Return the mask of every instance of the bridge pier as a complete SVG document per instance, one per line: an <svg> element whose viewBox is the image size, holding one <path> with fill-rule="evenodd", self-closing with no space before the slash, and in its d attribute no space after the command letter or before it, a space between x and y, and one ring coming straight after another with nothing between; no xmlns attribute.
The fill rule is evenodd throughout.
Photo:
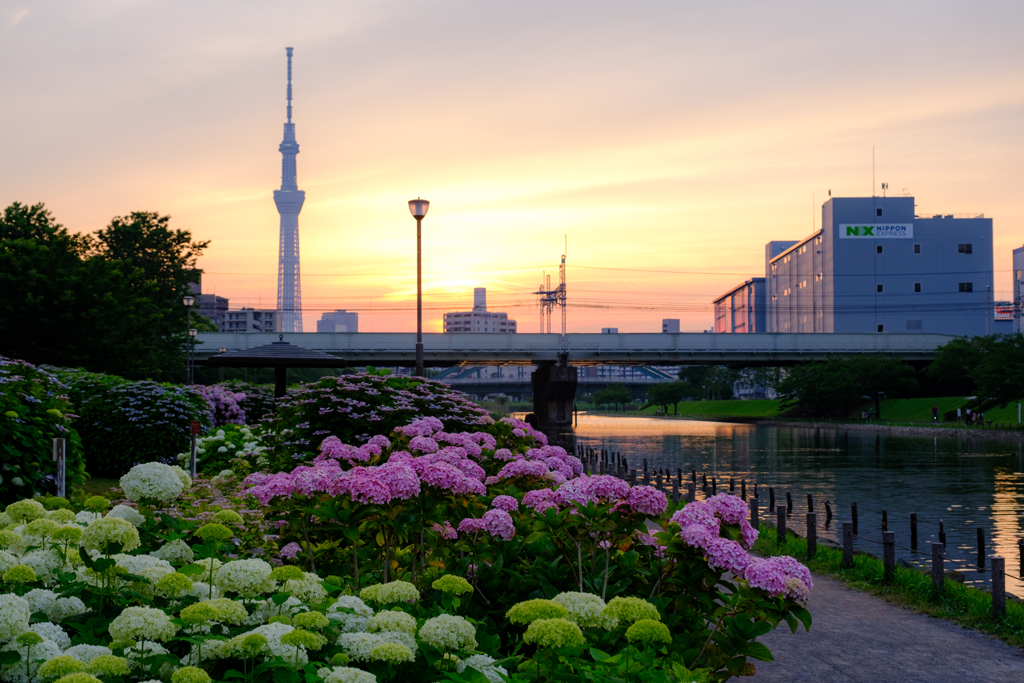
<svg viewBox="0 0 1024 683"><path fill-rule="evenodd" d="M537 421L538 427L549 439L549 443L561 446L571 453L575 450L573 429L574 405L578 377L577 368L568 364L567 356L562 355L558 363L540 363L531 375L531 383L533 394L533 413Z"/></svg>

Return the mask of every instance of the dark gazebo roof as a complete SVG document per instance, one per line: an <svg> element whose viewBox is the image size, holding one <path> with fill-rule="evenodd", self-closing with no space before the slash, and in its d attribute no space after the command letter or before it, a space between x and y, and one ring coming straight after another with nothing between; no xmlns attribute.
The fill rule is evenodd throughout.
<svg viewBox="0 0 1024 683"><path fill-rule="evenodd" d="M207 359L207 365L215 367L346 367L346 360L320 351L300 347L284 341L280 341L251 349L232 351L214 355Z"/></svg>

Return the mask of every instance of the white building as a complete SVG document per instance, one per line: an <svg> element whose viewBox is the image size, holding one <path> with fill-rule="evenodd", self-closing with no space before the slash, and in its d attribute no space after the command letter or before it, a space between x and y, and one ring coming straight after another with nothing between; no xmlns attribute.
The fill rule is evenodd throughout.
<svg viewBox="0 0 1024 683"><path fill-rule="evenodd" d="M466 312L451 312L443 314L443 333L477 333L481 332L506 333L516 333L517 321L508 319L508 314L499 312L488 312L486 306L486 288L474 288L474 310Z"/></svg>
<svg viewBox="0 0 1024 683"><path fill-rule="evenodd" d="M329 333L342 332L353 333L358 332L358 312L348 312L344 310L339 310L331 312L323 313L320 320L317 323L317 333Z"/></svg>
<svg viewBox="0 0 1024 683"><path fill-rule="evenodd" d="M662 333L680 333L680 319L662 319Z"/></svg>
<svg viewBox="0 0 1024 683"><path fill-rule="evenodd" d="M242 308L241 310L224 312L224 325L221 329L225 332L269 332L280 331L276 325L279 318L276 310L265 310L249 308Z"/></svg>

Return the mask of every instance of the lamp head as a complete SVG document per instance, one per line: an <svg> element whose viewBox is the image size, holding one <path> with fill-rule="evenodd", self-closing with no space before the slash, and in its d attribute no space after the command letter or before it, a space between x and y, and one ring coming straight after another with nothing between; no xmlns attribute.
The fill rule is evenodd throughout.
<svg viewBox="0 0 1024 683"><path fill-rule="evenodd" d="M198 330L194 328L188 330L188 332L189 336L193 338L197 336Z"/></svg>
<svg viewBox="0 0 1024 683"><path fill-rule="evenodd" d="M413 216L418 219L422 219L427 214L429 206L429 201L418 198L408 202L410 211Z"/></svg>
<svg viewBox="0 0 1024 683"><path fill-rule="evenodd" d="M219 353L225 353L227 349L225 349L227 348L222 346L220 347L219 348Z"/></svg>
<svg viewBox="0 0 1024 683"><path fill-rule="evenodd" d="M194 305L195 301L195 297L190 295L183 296L183 302L186 307L190 307Z"/></svg>

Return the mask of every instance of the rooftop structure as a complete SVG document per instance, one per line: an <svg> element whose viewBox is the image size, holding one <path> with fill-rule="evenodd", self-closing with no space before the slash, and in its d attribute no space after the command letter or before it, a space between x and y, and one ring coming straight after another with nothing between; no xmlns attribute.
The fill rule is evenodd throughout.
<svg viewBox="0 0 1024 683"><path fill-rule="evenodd" d="M348 312L344 310L338 310L331 312L323 313L320 320L317 323L317 333L323 333L350 332L358 332L358 312Z"/></svg>
<svg viewBox="0 0 1024 683"><path fill-rule="evenodd" d="M284 138L278 149L282 155L282 181L280 190L274 190L274 199L280 218L279 260L278 277L277 307L281 314L278 321L280 332L302 332L302 316L298 217L304 204L305 192L298 189L296 159L300 149L295 137L295 125L292 121L292 48L288 46L287 51L287 120L284 126Z"/></svg>
<svg viewBox="0 0 1024 683"><path fill-rule="evenodd" d="M488 312L486 305L486 288L475 288L473 310L465 312L451 312L443 314L443 333L471 333L475 332L496 333L517 333L517 327L516 320L508 320L508 313L496 312Z"/></svg>
<svg viewBox="0 0 1024 683"><path fill-rule="evenodd" d="M226 311L224 315L224 323L221 327L221 332L243 332L247 333L262 332L277 332L277 321L278 311L248 308L244 308L234 311Z"/></svg>
<svg viewBox="0 0 1024 683"><path fill-rule="evenodd" d="M662 319L662 333L680 333L680 319Z"/></svg>

